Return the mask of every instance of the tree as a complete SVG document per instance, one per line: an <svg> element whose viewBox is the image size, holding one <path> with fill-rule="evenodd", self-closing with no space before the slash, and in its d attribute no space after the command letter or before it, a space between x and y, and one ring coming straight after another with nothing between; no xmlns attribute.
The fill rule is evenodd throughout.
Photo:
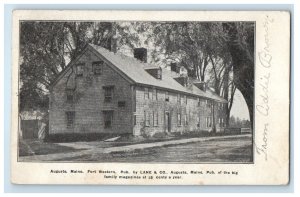
<svg viewBox="0 0 300 197"><path fill-rule="evenodd" d="M234 116L230 116L230 120L229 124L232 128L233 127L236 125L236 118Z"/></svg>
<svg viewBox="0 0 300 197"><path fill-rule="evenodd" d="M22 110L27 107L31 108L35 106L47 106L48 99L45 99L45 95L47 94L48 88L51 82L65 66L64 51L64 27L62 23L50 23L48 24L40 22L21 22L20 45L20 59L21 63L20 68L20 109Z"/></svg>
<svg viewBox="0 0 300 197"><path fill-rule="evenodd" d="M243 96L245 100L248 107L250 117L251 125L253 125L253 113L254 79L254 23L240 22L234 23L224 23L223 25L224 29L228 36L227 43L228 48L231 55L233 68L233 73L234 77L233 79L235 86L239 89Z"/></svg>
<svg viewBox="0 0 300 197"><path fill-rule="evenodd" d="M155 55L157 56L163 54L167 61L173 61L179 63L186 68L190 77L204 81L206 76L206 70L209 64L209 55L208 51L210 44L210 38L208 37L209 31L209 27L212 23L186 22L162 22L158 23L152 23L153 35L153 39L157 48Z"/></svg>

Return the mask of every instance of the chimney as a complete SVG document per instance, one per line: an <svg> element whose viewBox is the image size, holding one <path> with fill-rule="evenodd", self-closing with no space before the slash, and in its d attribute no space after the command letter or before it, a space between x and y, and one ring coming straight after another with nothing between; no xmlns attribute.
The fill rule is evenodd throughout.
<svg viewBox="0 0 300 197"><path fill-rule="evenodd" d="M170 65L171 69L171 71L178 73L178 67L176 62L172 62Z"/></svg>
<svg viewBox="0 0 300 197"><path fill-rule="evenodd" d="M134 57L139 60L145 63L147 63L147 49L145 48L135 48L134 51Z"/></svg>
<svg viewBox="0 0 300 197"><path fill-rule="evenodd" d="M207 84L205 82L201 81L198 81L194 82L194 85L201 90L205 92L206 92L207 86Z"/></svg>
<svg viewBox="0 0 300 197"><path fill-rule="evenodd" d="M117 32L116 23L112 23L112 35L110 39L111 39L111 51L115 53L117 52Z"/></svg>
<svg viewBox="0 0 300 197"><path fill-rule="evenodd" d="M110 34L106 44L106 45L105 49L106 48L111 51L115 53L117 52L117 32L116 23L110 22L101 22L101 24L109 30Z"/></svg>

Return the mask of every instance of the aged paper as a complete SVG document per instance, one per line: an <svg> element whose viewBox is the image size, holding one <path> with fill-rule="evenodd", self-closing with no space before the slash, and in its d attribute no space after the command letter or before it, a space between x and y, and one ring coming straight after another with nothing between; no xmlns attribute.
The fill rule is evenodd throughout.
<svg viewBox="0 0 300 197"><path fill-rule="evenodd" d="M12 112L11 135L11 182L17 184L96 184L129 185L284 185L289 183L290 38L290 13L281 11L86 11L15 10L13 14L12 57Z"/></svg>

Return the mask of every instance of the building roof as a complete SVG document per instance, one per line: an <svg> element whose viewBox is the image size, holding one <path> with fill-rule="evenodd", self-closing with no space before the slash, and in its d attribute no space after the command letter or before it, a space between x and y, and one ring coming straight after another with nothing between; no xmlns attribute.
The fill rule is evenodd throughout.
<svg viewBox="0 0 300 197"><path fill-rule="evenodd" d="M135 58L127 56L121 53L114 53L102 47L93 44L89 44L91 47L121 71L128 77L136 83L139 84L147 85L172 90L207 98L221 102L227 102L225 99L219 96L212 91L208 89L205 92L193 85L188 88L183 86L176 81L173 77L179 76L179 74L169 70L162 68L162 79L157 79L150 75L145 69L160 68L153 64L146 63L142 62Z"/></svg>

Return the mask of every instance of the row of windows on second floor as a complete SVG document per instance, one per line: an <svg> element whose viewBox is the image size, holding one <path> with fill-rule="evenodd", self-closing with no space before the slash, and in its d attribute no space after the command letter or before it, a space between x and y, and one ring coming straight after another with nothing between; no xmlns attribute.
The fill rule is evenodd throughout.
<svg viewBox="0 0 300 197"><path fill-rule="evenodd" d="M106 103L112 103L113 101L115 89L115 86L111 85L109 86L103 86L103 102ZM66 99L67 103L69 103L73 104L76 98L76 90L71 89L67 89L66 92ZM118 103L118 107L123 108L121 107L125 107L127 103L126 102L125 100L120 100L116 103Z"/></svg>
<svg viewBox="0 0 300 197"><path fill-rule="evenodd" d="M108 86L103 86L103 101L106 103L110 103L113 101L115 88L112 84ZM157 89L144 88L144 99L160 100L159 99L158 97L158 93ZM190 99L187 95L177 94L177 104L180 105L187 105ZM199 98L197 100L197 106L205 106L212 109L212 104L213 102L207 99L203 99ZM67 97L67 102L69 103L73 103L75 99L75 90L71 89L67 89L66 92ZM174 94L170 94L167 90L164 93L164 101L167 102L171 102L173 99L171 101L170 96ZM222 110L226 109L227 105L224 103L217 103L217 106L218 110ZM118 107L125 107L126 103L126 102L122 100L123 101L118 101Z"/></svg>
<svg viewBox="0 0 300 197"><path fill-rule="evenodd" d="M143 87L144 95L144 99L147 100L163 100L166 102L176 102L176 104L181 105L186 105L193 100L195 100L195 98L192 98L186 95L177 93L176 96L176 100L171 98L174 94L167 91L160 91L156 90L158 89L145 87L144 89ZM205 106L209 108L212 108L214 102L208 99L201 98L197 98L197 106ZM225 110L227 106L226 103L224 103L219 102L216 106L218 110Z"/></svg>

